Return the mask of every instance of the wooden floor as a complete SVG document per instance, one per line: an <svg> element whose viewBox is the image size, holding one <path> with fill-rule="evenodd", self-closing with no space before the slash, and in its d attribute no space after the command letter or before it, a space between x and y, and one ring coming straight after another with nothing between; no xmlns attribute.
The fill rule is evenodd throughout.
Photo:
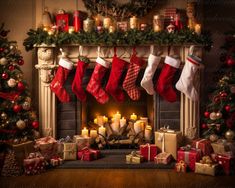
<svg viewBox="0 0 235 188"><path fill-rule="evenodd" d="M59 188L76 188L78 187L85 188L89 187L94 188L153 188L165 188L169 187L178 188L184 187L191 188L235 188L235 176L216 176L218 177L205 176L192 173L177 173L172 170L163 170L155 169L151 170L141 169L106 169L102 170L98 169L55 169L46 172L40 175L30 176L24 176L7 178L5 177L0 177L0 188Z"/></svg>

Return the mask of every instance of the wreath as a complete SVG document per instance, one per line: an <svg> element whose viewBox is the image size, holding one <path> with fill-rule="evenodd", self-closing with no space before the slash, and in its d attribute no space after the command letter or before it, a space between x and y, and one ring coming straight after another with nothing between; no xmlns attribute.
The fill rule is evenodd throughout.
<svg viewBox="0 0 235 188"><path fill-rule="evenodd" d="M116 19L123 19L128 18L132 16L136 16L141 17L145 16L148 12L154 8L157 3L157 0L150 0L146 1L140 0L131 0L127 3L118 3L117 1L107 0L83 0L85 6L91 13L93 15L101 14L103 16L107 16L112 17Z"/></svg>

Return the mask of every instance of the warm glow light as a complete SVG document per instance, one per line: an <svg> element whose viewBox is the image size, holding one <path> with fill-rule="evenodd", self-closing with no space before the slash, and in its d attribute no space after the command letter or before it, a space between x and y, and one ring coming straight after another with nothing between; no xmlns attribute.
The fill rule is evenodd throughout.
<svg viewBox="0 0 235 188"><path fill-rule="evenodd" d="M137 116L134 112L130 117L130 119L136 121L137 120Z"/></svg>
<svg viewBox="0 0 235 188"><path fill-rule="evenodd" d="M82 130L81 136L82 135L84 137L88 137L89 135L89 131L85 126Z"/></svg>

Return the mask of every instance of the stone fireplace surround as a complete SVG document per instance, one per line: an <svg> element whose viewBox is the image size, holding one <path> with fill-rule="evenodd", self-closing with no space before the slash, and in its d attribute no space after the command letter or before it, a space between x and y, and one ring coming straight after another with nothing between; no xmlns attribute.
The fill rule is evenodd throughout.
<svg viewBox="0 0 235 188"><path fill-rule="evenodd" d="M89 69L93 69L98 50L100 56L111 62L113 55L113 47L83 46L82 48L76 45L64 46L59 47L53 46L45 46L41 45L36 48L37 50L38 62L35 66L38 71L39 80L38 84L39 94L39 117L42 136L51 135L57 138L66 134L59 132L59 122L61 115L57 108L62 105L62 108L66 108L66 104L64 105L58 102L55 95L50 91L50 83L53 78L55 70L58 66L58 61L61 54L59 49L62 48L67 54L69 59L76 63L79 54L88 57L93 63L89 64ZM171 127L182 131L183 134L186 138L191 139L199 135L199 102L194 102L190 100L181 92L179 103L165 103L156 93L152 99L154 106L152 110L153 112L150 118L154 130L158 129L162 126L162 122L160 119L160 109L164 110L169 109L173 106L174 112L179 112L178 119L179 123L179 127ZM87 123L86 115L82 109L80 114L75 114L76 118L76 128L75 133L79 135L82 126ZM117 55L128 62L131 54L132 47L126 46L117 47ZM147 60L150 50L150 46L139 46L135 48L139 56ZM182 62L181 67L182 68L189 50L189 45L178 46L180 53L180 58ZM74 99L73 103L75 103L74 108L84 109L85 104L82 104L78 101ZM168 52L168 46L161 46L163 60ZM170 116L171 113L165 113L165 116ZM201 79L201 74L198 74L200 81ZM158 68L158 72L161 68L162 64ZM202 48L198 49L202 51Z"/></svg>

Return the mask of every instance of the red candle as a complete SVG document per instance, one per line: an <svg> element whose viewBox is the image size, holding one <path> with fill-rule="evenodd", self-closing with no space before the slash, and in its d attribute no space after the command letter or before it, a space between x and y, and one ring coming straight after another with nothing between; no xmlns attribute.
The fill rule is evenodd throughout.
<svg viewBox="0 0 235 188"><path fill-rule="evenodd" d="M79 11L77 9L74 13L74 23L73 21L74 25L74 31L77 32L81 30L81 20L79 15Z"/></svg>

